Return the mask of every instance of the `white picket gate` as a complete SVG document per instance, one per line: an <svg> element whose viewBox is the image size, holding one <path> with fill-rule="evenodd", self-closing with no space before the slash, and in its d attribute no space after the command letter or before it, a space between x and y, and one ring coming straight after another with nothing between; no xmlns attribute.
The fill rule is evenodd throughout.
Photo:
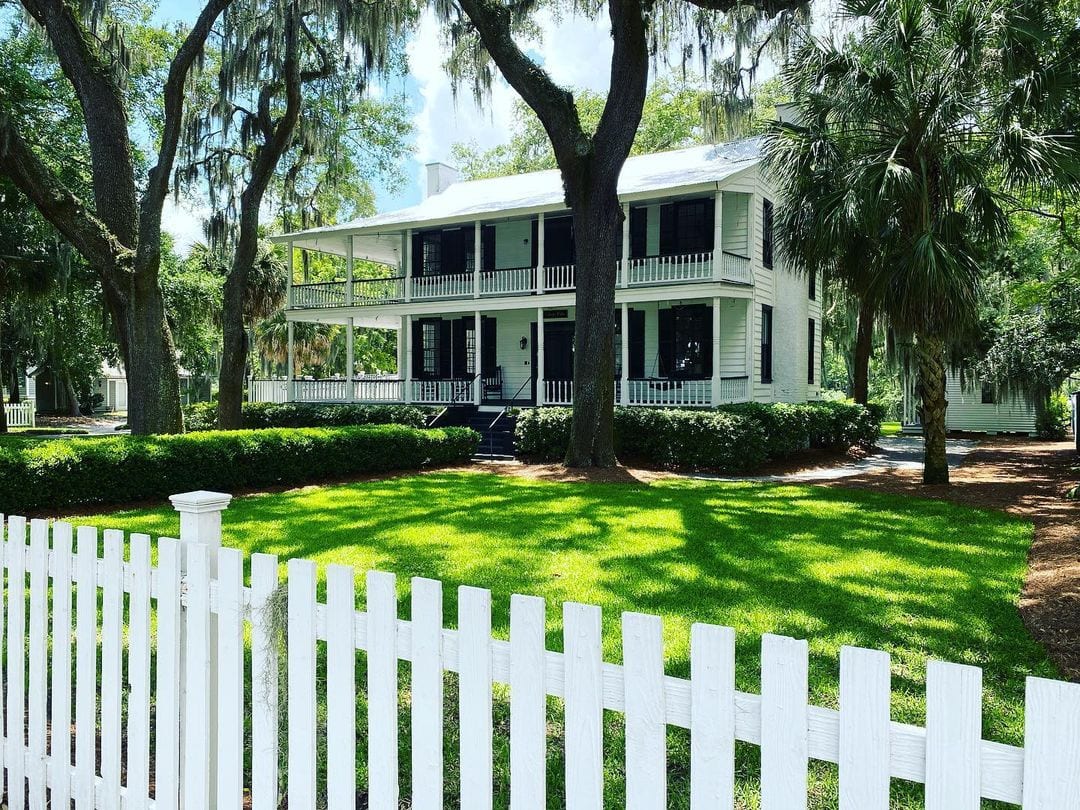
<svg viewBox="0 0 1080 810"><path fill-rule="evenodd" d="M287 748L278 750L278 636L269 606L277 603L278 561L272 555L252 554L250 585L244 585L244 554L220 546L220 518L229 498L216 493L191 493L172 499L181 516L181 540L159 539L155 568L146 535L122 536L98 529L34 521L11 516L2 542L7 601L0 603L0 624L6 637L6 741L0 748L12 809L69 806L84 808L241 808L248 788L252 810L275 810L284 796L291 810L356 807L356 735L367 736L369 808L395 810L399 805L399 661L411 661L411 806L421 810L444 807L444 672L458 672L460 731L460 805L481 810L493 806L493 684L507 684L510 697L510 808L546 807L547 696L563 699L565 723L565 793L555 802L574 810L597 810L604 806L604 709L625 715L626 807L659 810L667 805L667 726L690 729L690 808L734 807L734 745L737 739L760 746L762 810L806 808L809 759L838 763L840 810L885 810L892 778L924 783L929 810L976 810L982 796L1039 810L1080 808L1080 685L1028 678L1024 748L982 741L980 669L931 661L927 673L927 728L890 721L890 660L884 652L844 647L840 656L840 711L808 705L807 642L768 634L762 638L761 695L735 690L735 631L699 623L692 627L690 679L665 675L661 618L630 613L622 615L623 665L603 662L600 608L579 604L562 605L564 653L545 650L546 604L537 597L512 596L509 641L492 638L490 592L460 587L455 630L444 628L442 583L421 577L411 580L410 620L400 620L394 574L366 573L366 612L355 610L355 572L347 566L327 567L325 603L317 601L315 562L299 558L287 562ZM367 723L356 728L357 650L366 652ZM317 763L320 697L326 700L326 762ZM322 686L315 675L324 654L327 676ZM250 666L246 665L245 632L250 630ZM286 781L279 785L279 764L285 761Z"/></svg>
<svg viewBox="0 0 1080 810"><path fill-rule="evenodd" d="M36 426L36 419L35 415L36 409L34 401L31 400L18 403L2 403L5 410L7 423L9 427L28 427L32 428Z"/></svg>

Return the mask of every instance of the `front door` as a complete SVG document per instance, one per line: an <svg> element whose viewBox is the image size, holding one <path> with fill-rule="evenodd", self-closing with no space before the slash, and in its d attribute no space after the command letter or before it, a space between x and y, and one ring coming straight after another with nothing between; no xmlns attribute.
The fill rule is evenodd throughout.
<svg viewBox="0 0 1080 810"><path fill-rule="evenodd" d="M544 323L545 337L544 375L545 380L571 380L573 377L574 321L559 321Z"/></svg>

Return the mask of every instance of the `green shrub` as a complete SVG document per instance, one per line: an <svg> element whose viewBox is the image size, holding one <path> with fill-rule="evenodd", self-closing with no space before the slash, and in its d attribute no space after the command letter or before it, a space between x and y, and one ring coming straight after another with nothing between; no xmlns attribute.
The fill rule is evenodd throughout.
<svg viewBox="0 0 1080 810"><path fill-rule="evenodd" d="M1067 397L1061 393L1056 393L1051 395L1047 403L1038 410L1035 425L1037 437L1046 440L1062 440L1067 437L1071 418L1070 406Z"/></svg>
<svg viewBox="0 0 1080 810"><path fill-rule="evenodd" d="M711 410L682 410L647 408L615 408L614 437L616 454L671 468L747 471L760 466L768 459L783 459L809 448L845 449L854 445L871 445L877 437L881 426L868 409L850 402L818 402L799 404L773 403L744 403ZM569 440L572 411L566 408L543 408L523 412L518 418L516 430L517 449L521 454L548 460L561 459Z"/></svg>
<svg viewBox="0 0 1080 810"><path fill-rule="evenodd" d="M350 475L412 469L461 461L474 454L480 437L470 429L456 428L425 430L396 425L206 432L154 437L115 436L91 440L62 440L0 447L0 513L37 511L95 504L118 504L146 500L159 500L171 494L200 489L231 491L257 487L300 484Z"/></svg>
<svg viewBox="0 0 1080 810"><path fill-rule="evenodd" d="M387 405L294 403L244 403L242 407L242 425L244 429L295 427L326 427L383 424L400 424L415 427L425 427L430 416L436 412L433 408L395 404ZM190 432L212 430L217 428L217 403L201 402L184 407L185 427Z"/></svg>

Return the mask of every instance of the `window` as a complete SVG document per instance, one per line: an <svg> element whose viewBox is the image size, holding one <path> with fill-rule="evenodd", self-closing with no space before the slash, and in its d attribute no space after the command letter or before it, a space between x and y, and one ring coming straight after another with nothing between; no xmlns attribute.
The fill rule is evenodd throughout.
<svg viewBox="0 0 1080 810"><path fill-rule="evenodd" d="M476 336L475 327L471 328L466 328L465 335L465 358L466 374L470 376L476 374Z"/></svg>
<svg viewBox="0 0 1080 810"><path fill-rule="evenodd" d="M816 300L816 270L811 268L809 272L808 293L809 300Z"/></svg>
<svg viewBox="0 0 1080 810"><path fill-rule="evenodd" d="M441 232L435 231L422 234L422 275L436 275L442 272L442 245Z"/></svg>
<svg viewBox="0 0 1080 810"><path fill-rule="evenodd" d="M762 262L765 268L772 269L774 258L774 238L773 231L774 207L772 202L768 199L764 199L762 213Z"/></svg>
<svg viewBox="0 0 1080 810"><path fill-rule="evenodd" d="M808 326L807 335L808 339L807 360L808 364L807 381L812 386L815 382L815 348L816 338L815 322L812 318L808 320Z"/></svg>
<svg viewBox="0 0 1080 810"><path fill-rule="evenodd" d="M762 305L761 312L761 383L766 384L772 382L773 340L772 342L773 320L773 310L771 306Z"/></svg>
<svg viewBox="0 0 1080 810"><path fill-rule="evenodd" d="M659 254L663 256L692 254L709 252L713 250L714 200L707 198L681 201L660 206L659 239Z"/></svg>
<svg viewBox="0 0 1080 810"><path fill-rule="evenodd" d="M424 320L422 324L422 354L423 362L422 369L424 374L433 377L437 377L440 370L441 349L440 342L440 322L432 320Z"/></svg>
<svg viewBox="0 0 1080 810"><path fill-rule="evenodd" d="M984 382L981 387L981 404L997 404L997 399L995 387L990 382Z"/></svg>
<svg viewBox="0 0 1080 810"><path fill-rule="evenodd" d="M659 369L661 376L676 379L705 379L711 375L712 357L712 324L710 307L704 305L680 305L658 311Z"/></svg>

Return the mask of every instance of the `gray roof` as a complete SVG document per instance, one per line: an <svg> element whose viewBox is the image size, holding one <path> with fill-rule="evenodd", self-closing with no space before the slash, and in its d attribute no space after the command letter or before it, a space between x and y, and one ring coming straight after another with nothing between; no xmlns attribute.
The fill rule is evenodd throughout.
<svg viewBox="0 0 1080 810"><path fill-rule="evenodd" d="M342 224L274 237L274 241L293 241L295 246L343 255L346 249L347 237L354 236L354 255L395 264L401 244L400 232L405 229L448 225L476 220L528 215L544 211L560 211L566 208L561 178L557 169L517 175L456 183L414 206L358 219ZM625 201L683 192L688 193L717 187L720 183L759 163L761 159L761 138L751 138L723 144L698 146L673 151L629 157L625 163L618 184L619 197Z"/></svg>

